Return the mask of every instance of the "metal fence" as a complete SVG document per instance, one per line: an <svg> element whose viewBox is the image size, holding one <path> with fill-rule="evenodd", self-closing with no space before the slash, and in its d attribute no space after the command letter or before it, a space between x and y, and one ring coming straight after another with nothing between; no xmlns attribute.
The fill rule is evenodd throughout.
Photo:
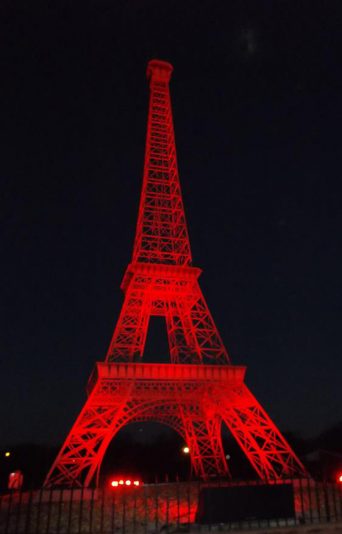
<svg viewBox="0 0 342 534"><path fill-rule="evenodd" d="M46 489L7 493L0 496L0 534L104 534L118 532L125 534L148 534L156 532L205 531L215 529L215 523L199 524L197 511L200 492L205 488L218 487L194 482L171 483L147 485L139 487L122 487L111 489ZM317 482L309 480L291 480L293 503L293 513L288 517L257 518L249 517L219 525L220 530L269 528L279 526L327 523L342 521L342 484ZM254 486L259 483L254 482L232 483L222 483L221 487Z"/></svg>

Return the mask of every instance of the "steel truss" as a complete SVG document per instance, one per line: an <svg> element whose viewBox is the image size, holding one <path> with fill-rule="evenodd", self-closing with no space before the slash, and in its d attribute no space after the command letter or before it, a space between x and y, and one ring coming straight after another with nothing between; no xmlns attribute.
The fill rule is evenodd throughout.
<svg viewBox="0 0 342 534"><path fill-rule="evenodd" d="M154 59L149 63L147 72L150 80L150 99L143 184L132 260L127 269L121 286L124 293L124 302L106 357L106 362L97 364L88 386L88 398L69 434L45 481L45 486L66 485L88 486L100 468L103 457L111 440L124 425L138 421L156 421L173 427L188 443L194 473L205 480L229 475L221 437L222 422L226 424L260 477L264 479L278 479L305 474L304 468L279 431L244 383L245 368L232 365L197 281L202 270L191 266L191 253L178 175L169 88L172 65ZM165 316L171 364L142 364L149 320L152 315Z"/></svg>
<svg viewBox="0 0 342 534"><path fill-rule="evenodd" d="M99 468L109 443L121 428L130 422L145 421L157 421L172 427L183 436L189 446L194 473L204 479L220 476L227 476L228 470L221 440L221 421L227 425L261 478L271 480L304 474L305 470L268 416L244 384L245 367L204 365L131 364L98 364L91 382L88 400L70 433L48 476L48 485L88 485Z"/></svg>

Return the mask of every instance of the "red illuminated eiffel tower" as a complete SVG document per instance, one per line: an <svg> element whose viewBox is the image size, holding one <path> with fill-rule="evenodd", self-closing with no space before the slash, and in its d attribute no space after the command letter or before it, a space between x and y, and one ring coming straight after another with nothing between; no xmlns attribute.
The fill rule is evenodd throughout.
<svg viewBox="0 0 342 534"><path fill-rule="evenodd" d="M221 438L222 421L226 424L261 479L279 479L305 474L304 468L279 431L244 383L245 367L232 365L201 291L198 281L201 270L193 266L178 173L169 88L169 83L173 67L168 63L154 59L148 63L147 75L150 82L150 96L143 184L132 261L128 266L121 287L124 293L124 302L105 361L97 364L89 382L87 401L71 430L45 481L45 486L66 485L88 486L99 469L108 445L120 429L129 422L154 421L170 426L180 434L189 447L194 474L203 479L229 475ZM170 353L170 364L143 363L143 355L150 316L165 316Z"/></svg>

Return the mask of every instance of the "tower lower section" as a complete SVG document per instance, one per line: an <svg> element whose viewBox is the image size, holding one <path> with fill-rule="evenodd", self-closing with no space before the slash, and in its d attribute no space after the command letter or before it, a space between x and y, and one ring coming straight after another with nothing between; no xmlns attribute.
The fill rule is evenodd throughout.
<svg viewBox="0 0 342 534"><path fill-rule="evenodd" d="M221 433L222 421L226 424L260 477L265 480L286 478L305 474L305 469L271 420L244 383L245 368L238 366L175 364L97 363L88 385L88 399L70 432L45 481L45 486L88 486L99 469L108 446L113 438L122 427L132 422L153 421L165 424L176 430L189 446L194 474L204 480L216 477L230 476L222 444Z"/></svg>

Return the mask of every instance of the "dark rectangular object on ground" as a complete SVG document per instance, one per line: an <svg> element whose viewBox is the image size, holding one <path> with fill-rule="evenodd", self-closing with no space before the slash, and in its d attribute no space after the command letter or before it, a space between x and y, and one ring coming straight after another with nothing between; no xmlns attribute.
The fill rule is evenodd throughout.
<svg viewBox="0 0 342 534"><path fill-rule="evenodd" d="M258 520L287 519L295 517L294 506L294 497L292 483L268 485L266 484L248 485L241 485L221 487L205 487L200 490L196 520L200 524L220 523L226 523L247 520Z"/></svg>

